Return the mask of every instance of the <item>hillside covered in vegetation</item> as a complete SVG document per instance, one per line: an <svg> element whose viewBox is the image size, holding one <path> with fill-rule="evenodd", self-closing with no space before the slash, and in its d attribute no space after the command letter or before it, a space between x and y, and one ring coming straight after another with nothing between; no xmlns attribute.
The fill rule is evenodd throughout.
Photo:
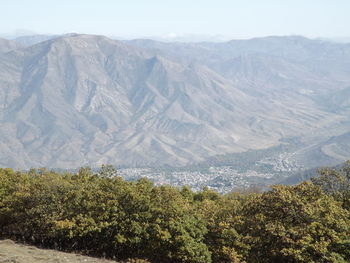
<svg viewBox="0 0 350 263"><path fill-rule="evenodd" d="M42 169L33 169L27 172L17 172L10 169L0 169L0 238L9 238L43 247L75 252L121 260L132 258L144 259L153 262L189 262L193 263L226 262L247 262L251 263L266 262L350 262L350 163L348 162L340 170L325 168L320 170L320 177L294 186L275 186L269 191L261 193L233 193L221 195L207 188L195 193L186 187L156 186L150 181L145 179L129 182L115 175L115 171L108 166L103 166L97 174L86 168L82 168L76 173L55 172Z"/></svg>

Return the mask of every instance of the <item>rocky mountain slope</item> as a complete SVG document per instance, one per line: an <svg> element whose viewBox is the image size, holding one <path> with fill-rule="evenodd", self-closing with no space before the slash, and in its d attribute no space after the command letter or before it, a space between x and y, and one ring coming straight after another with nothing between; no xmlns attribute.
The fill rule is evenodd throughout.
<svg viewBox="0 0 350 263"><path fill-rule="evenodd" d="M21 48L22 46L21 44L15 41L4 39L0 38L0 54L3 53L9 52L9 51Z"/></svg>
<svg viewBox="0 0 350 263"><path fill-rule="evenodd" d="M221 43L199 43L195 44L163 43L149 40L121 41L112 40L102 36L82 35L67 35L22 48L7 48L7 52L0 57L0 165L21 168L39 166L73 168L84 165L94 166L105 163L139 166L148 165L183 165L204 160L214 155L264 148L279 144L281 139L300 136L308 145L321 144L332 136L338 136L349 131L349 103L345 96L350 85L350 46L296 37L265 38Z"/></svg>
<svg viewBox="0 0 350 263"><path fill-rule="evenodd" d="M18 244L10 240L0 240L0 263L40 263L38 262L47 263L77 263L81 262L88 263L116 263L116 261L94 258L71 253L65 253L53 250L45 249L40 249L36 247L26 245Z"/></svg>
<svg viewBox="0 0 350 263"><path fill-rule="evenodd" d="M13 40L21 45L26 47L34 45L39 43L42 42L59 37L61 36L59 35L29 35L25 36L20 36L16 38Z"/></svg>

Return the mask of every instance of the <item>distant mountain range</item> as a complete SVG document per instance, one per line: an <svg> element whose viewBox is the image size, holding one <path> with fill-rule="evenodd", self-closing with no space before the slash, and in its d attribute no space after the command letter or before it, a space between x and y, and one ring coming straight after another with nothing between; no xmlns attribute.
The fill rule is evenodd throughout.
<svg viewBox="0 0 350 263"><path fill-rule="evenodd" d="M12 40L14 41L25 47L30 46L36 44L59 37L63 37L59 35L29 35L27 36L21 36L17 37L14 39Z"/></svg>
<svg viewBox="0 0 350 263"><path fill-rule="evenodd" d="M266 148L285 143L291 138L297 138L301 145L292 155L303 167L313 167L324 163L335 164L350 158L350 44L341 44L296 36L286 37L271 37L215 43L169 43L147 40L116 41L102 36L72 34L61 36L50 36L23 37L13 41L0 39L0 166L23 168L44 166L48 167L73 168L84 165L96 166L103 163L133 166L156 166L165 165L178 166L205 161L213 156Z"/></svg>
<svg viewBox="0 0 350 263"><path fill-rule="evenodd" d="M15 41L12 41L5 39L0 38L0 54L4 53L17 49L21 48L22 46L21 44Z"/></svg>

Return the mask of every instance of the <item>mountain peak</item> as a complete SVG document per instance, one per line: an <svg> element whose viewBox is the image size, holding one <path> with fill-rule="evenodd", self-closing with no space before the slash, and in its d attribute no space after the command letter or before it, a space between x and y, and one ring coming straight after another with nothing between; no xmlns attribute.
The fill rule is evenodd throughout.
<svg viewBox="0 0 350 263"><path fill-rule="evenodd" d="M297 45L283 37L272 40L260 39L222 43L198 43L194 44L133 41L119 41L96 35L74 34L59 37L1 55L0 66L0 146L0 165L24 168L38 166L71 168L84 165L94 166L104 163L131 165L183 165L204 160L213 155L265 148L279 144L282 138L313 136L326 137L318 131L323 127L334 134L346 128L343 120L348 117L347 100L342 101L341 105L330 105L323 101L337 90L340 98L342 89L350 86L350 53L347 47L310 40L310 45ZM24 157L17 161L19 155Z"/></svg>

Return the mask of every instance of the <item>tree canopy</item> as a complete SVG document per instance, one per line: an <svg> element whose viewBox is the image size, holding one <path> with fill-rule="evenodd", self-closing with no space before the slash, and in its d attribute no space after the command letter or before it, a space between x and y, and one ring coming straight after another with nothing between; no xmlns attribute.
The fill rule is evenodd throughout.
<svg viewBox="0 0 350 263"><path fill-rule="evenodd" d="M194 192L188 187L155 186L151 181L144 179L132 182L124 181L111 166L104 166L95 174L88 168L81 168L77 173L57 172L41 169L33 169L27 172L14 171L10 169L0 169L0 238L10 238L40 246L123 260L136 258L151 262L225 263L252 262L350 262L350 234L349 185L350 165L348 161L341 169L322 168L319 177L295 186L275 186L269 191L261 193L233 193L222 195L206 188L199 192Z"/></svg>

